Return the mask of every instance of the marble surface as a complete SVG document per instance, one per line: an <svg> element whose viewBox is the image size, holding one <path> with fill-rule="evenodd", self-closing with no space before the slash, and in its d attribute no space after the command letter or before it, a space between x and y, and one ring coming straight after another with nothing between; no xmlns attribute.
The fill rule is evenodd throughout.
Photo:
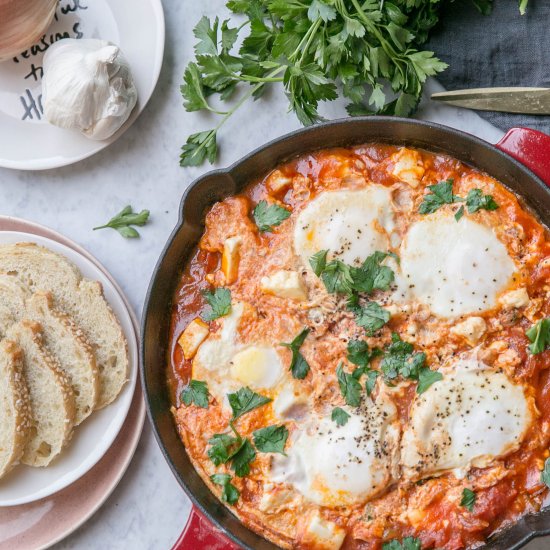
<svg viewBox="0 0 550 550"><path fill-rule="evenodd" d="M208 166L185 169L179 168L179 149L188 133L212 126L209 117L185 113L179 90L184 66L191 56L193 43L192 26L203 15L219 15L223 1L206 0L199 3L164 0L167 27L165 58L159 82L151 101L137 121L116 143L97 155L76 165L50 171L29 172L0 169L0 213L21 217L49 226L75 240L97 257L117 279L139 316L153 268L165 241L177 220L179 200L185 188L194 178L208 170ZM189 512L189 501L175 481L157 446L150 428L146 425L136 454L125 477L106 503L88 522L55 548L59 550L77 548L98 549L168 549L180 533ZM217 166L226 166L253 148L300 126L294 116L286 113L286 100L280 90L274 90L259 101L245 106L225 127L220 141L221 155ZM472 113L426 103L418 113L418 117L442 123L470 132L492 142L497 141L502 133ZM93 227L105 221L127 204L132 204L135 209L147 208L151 209L151 223L141 229L142 239L125 240L112 230L92 231ZM345 115L342 104L331 104L324 112L328 119ZM542 549L548 546L540 541L529 546L530 550ZM431 81L429 89L437 88L438 84Z"/></svg>

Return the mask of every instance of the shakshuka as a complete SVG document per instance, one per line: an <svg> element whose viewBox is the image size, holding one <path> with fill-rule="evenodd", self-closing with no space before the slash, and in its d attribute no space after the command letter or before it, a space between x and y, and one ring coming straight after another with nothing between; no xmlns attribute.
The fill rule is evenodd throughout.
<svg viewBox="0 0 550 550"><path fill-rule="evenodd" d="M207 214L203 236L184 270L174 298L168 378L175 422L190 459L210 489L250 528L283 548L398 550L475 548L496 531L545 505L550 485L550 245L547 231L513 193L489 176L448 156L399 146L368 144L359 147L327 150L306 155L279 167L238 194L213 205Z"/></svg>

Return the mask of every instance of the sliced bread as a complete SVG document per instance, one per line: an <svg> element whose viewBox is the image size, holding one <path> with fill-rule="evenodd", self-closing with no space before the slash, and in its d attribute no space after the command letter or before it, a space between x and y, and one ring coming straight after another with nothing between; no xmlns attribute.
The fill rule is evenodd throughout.
<svg viewBox="0 0 550 550"><path fill-rule="evenodd" d="M55 307L67 313L82 331L94 350L100 375L100 391L96 408L102 408L114 400L120 392L128 377L128 356L127 343L119 323L104 297L101 284L95 281L84 279L77 268L63 256L33 243L18 243L0 246L0 272L17 275L33 292L38 290L51 292Z"/></svg>
<svg viewBox="0 0 550 550"><path fill-rule="evenodd" d="M69 381L54 359L45 349L42 343L40 325L30 321L22 321L11 326L7 332L9 339L15 341L22 350L24 359L23 364L23 373L29 393L33 419L30 438L25 447L21 462L33 467L45 467L59 454L71 437L75 416L75 400Z"/></svg>
<svg viewBox="0 0 550 550"><path fill-rule="evenodd" d="M76 404L76 414L75 425L79 424L92 413L96 405L99 393L99 375L93 351L83 334L75 325L68 316L60 312L53 307L53 300L50 293L38 292L33 295L17 276L0 274L0 294L3 307L10 310L12 319L18 321L26 319L36 321L41 325L44 343L48 351L53 355L68 378L75 394ZM0 336L6 326L0 317Z"/></svg>
<svg viewBox="0 0 550 550"><path fill-rule="evenodd" d="M20 460L30 436L32 418L28 391L22 374L23 366L23 357L20 348L13 342L5 340L0 343L0 474L0 479L11 470Z"/></svg>

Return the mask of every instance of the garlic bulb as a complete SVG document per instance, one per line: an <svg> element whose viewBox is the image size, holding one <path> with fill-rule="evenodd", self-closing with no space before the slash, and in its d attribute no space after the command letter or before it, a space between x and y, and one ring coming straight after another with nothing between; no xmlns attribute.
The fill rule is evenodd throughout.
<svg viewBox="0 0 550 550"><path fill-rule="evenodd" d="M57 5L57 0L0 0L0 61L12 58L38 41L49 26L54 16Z"/></svg>
<svg viewBox="0 0 550 550"><path fill-rule="evenodd" d="M137 92L129 66L118 46L106 41L94 39L63 39L50 47L45 54L43 63L42 98L45 116L50 123L60 127L78 130L91 139L100 140L106 139L115 133L128 118L137 101Z"/></svg>

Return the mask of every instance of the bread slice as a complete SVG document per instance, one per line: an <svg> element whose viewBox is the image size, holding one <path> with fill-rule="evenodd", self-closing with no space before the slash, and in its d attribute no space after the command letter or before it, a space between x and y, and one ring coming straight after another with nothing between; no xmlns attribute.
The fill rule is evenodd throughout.
<svg viewBox="0 0 550 550"><path fill-rule="evenodd" d="M30 438L25 448L21 462L30 466L39 467L45 467L56 457L71 438L75 416L75 406L74 395L68 380L53 358L45 349L42 343L40 327L37 323L29 321L22 321L10 327L7 332L9 339L15 341L23 351L23 374L29 391L33 420Z"/></svg>
<svg viewBox="0 0 550 550"><path fill-rule="evenodd" d="M93 351L83 334L75 325L68 316L58 311L53 307L51 293L39 292L32 295L29 290L16 276L0 274L0 295L4 307L10 309L12 319L20 321L26 319L36 321L41 325L45 347L54 357L69 380L75 395L76 409L75 426L79 424L92 413L95 408L99 393L99 375ZM0 317L0 335L7 330Z"/></svg>
<svg viewBox="0 0 550 550"><path fill-rule="evenodd" d="M0 478L7 474L20 460L30 436L32 418L28 391L22 374L23 366L23 357L20 348L13 342L5 340L0 343Z"/></svg>
<svg viewBox="0 0 550 550"><path fill-rule="evenodd" d="M17 275L32 291L48 291L52 293L55 307L69 315L80 329L93 347L100 376L100 390L97 408L104 407L116 398L127 380L129 365L127 343L119 323L104 297L101 284L95 281L84 279L77 268L63 256L33 243L18 243L0 246L0 272Z"/></svg>

